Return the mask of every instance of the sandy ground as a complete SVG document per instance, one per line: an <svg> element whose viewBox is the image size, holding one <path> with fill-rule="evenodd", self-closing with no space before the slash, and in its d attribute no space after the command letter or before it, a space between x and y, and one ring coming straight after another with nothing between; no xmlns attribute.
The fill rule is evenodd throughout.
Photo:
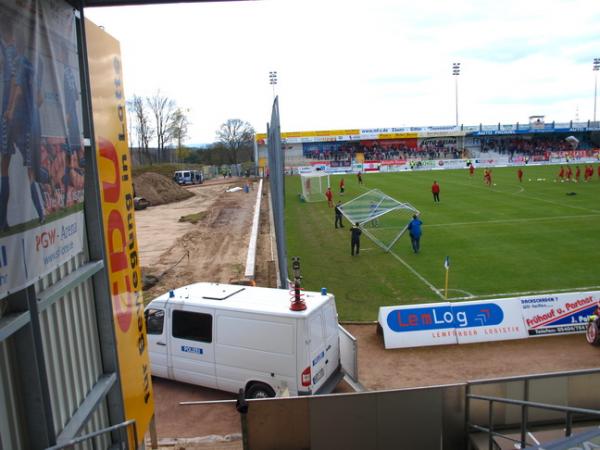
<svg viewBox="0 0 600 450"><path fill-rule="evenodd" d="M173 288L200 281L225 282L243 278L245 269L247 249L255 204L257 183L251 182L251 189L248 194L243 191L225 192L230 187L242 187L247 179L229 179L187 188L196 195L190 199L170 204L157 206L136 212L137 235L143 274L160 277L160 282L143 294L147 301ZM268 220L264 220L263 234L267 243L260 241L257 260L261 262L256 268L266 270L267 261L271 259L271 251L268 239L269 233ZM205 213L197 223L179 222L180 217L198 213ZM260 272L259 281L266 286L265 273Z"/></svg>
<svg viewBox="0 0 600 450"><path fill-rule="evenodd" d="M256 191L225 193L225 189L232 186L242 186L247 180L228 179L189 188L196 196L182 202L159 206L136 212L139 247L144 273L158 275L167 271L156 286L144 293L146 301L172 288L199 281L225 282L243 276ZM358 340L360 382L369 390L392 389L444 384L525 374L563 371L595 367L600 356L600 349L587 344L583 335L556 336L533 339L476 344L385 350L374 325L347 325L346 327ZM157 430L159 438L191 437L240 433L240 420L232 405L182 406L181 401L207 401L234 399L233 394L155 378L154 385ZM258 243L257 270L257 285L273 286L275 276L272 261L272 251L267 196L263 193L261 228ZM178 222L179 216L206 211L205 217L196 224ZM343 382L335 392L350 392L349 387Z"/></svg>

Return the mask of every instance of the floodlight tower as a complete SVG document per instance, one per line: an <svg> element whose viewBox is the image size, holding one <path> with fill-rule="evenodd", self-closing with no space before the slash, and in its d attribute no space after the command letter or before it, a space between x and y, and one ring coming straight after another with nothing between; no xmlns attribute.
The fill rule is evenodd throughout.
<svg viewBox="0 0 600 450"><path fill-rule="evenodd" d="M455 98L456 118L456 126L460 125L459 124L458 113L458 77L460 74L460 62L456 63L452 63L452 75L455 76Z"/></svg>
<svg viewBox="0 0 600 450"><path fill-rule="evenodd" d="M270 71L269 74L269 82L272 86L273 92L273 98L275 98L275 85L277 85L277 71Z"/></svg>
<svg viewBox="0 0 600 450"><path fill-rule="evenodd" d="M598 72L600 69L600 58L594 58L593 63L593 70L595 73L595 80L594 101L594 111L593 118L594 124L596 121L596 117L597 95L597 90Z"/></svg>

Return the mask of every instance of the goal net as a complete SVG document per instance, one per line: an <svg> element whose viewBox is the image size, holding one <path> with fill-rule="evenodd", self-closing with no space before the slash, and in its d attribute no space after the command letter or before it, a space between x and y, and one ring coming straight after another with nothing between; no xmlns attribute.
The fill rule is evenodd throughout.
<svg viewBox="0 0 600 450"><path fill-rule="evenodd" d="M386 251L390 250L407 229L408 224L414 214L419 214L418 210L408 203L398 201L379 190L373 189L343 204L340 208L344 217L353 224L357 223L365 235Z"/></svg>
<svg viewBox="0 0 600 450"><path fill-rule="evenodd" d="M305 201L309 202L326 201L325 192L330 185L329 174L322 172L312 172L303 174L300 175L302 190L302 195Z"/></svg>

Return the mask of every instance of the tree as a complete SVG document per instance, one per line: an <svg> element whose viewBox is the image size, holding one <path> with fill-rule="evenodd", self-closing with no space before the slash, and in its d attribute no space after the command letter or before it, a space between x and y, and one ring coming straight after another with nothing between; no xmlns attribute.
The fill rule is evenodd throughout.
<svg viewBox="0 0 600 450"><path fill-rule="evenodd" d="M184 150L182 143L188 138L189 126L189 121L184 110L177 108L174 112L170 121L168 129L168 134L170 138L176 142L176 153L179 160L181 160L182 151Z"/></svg>
<svg viewBox="0 0 600 450"><path fill-rule="evenodd" d="M250 124L239 119L229 119L221 125L220 129L215 133L218 140L227 151L230 157L230 163L237 165L240 152L245 150L246 154L250 149L250 156L252 153L253 141L255 132L253 128Z"/></svg>
<svg viewBox="0 0 600 450"><path fill-rule="evenodd" d="M128 102L128 107L133 116L133 129L137 138L137 145L140 150L140 153L146 155L149 163L152 164L152 159L149 153L149 143L154 135L154 129L151 124L148 114L148 111L145 103L142 97L134 95L131 101Z"/></svg>
<svg viewBox="0 0 600 450"><path fill-rule="evenodd" d="M154 116L155 122L155 128L157 143L157 148L159 160L162 161L164 157L164 148L168 145L172 138L169 131L173 116L176 110L175 101L161 94L159 89L154 96L146 98L146 101Z"/></svg>

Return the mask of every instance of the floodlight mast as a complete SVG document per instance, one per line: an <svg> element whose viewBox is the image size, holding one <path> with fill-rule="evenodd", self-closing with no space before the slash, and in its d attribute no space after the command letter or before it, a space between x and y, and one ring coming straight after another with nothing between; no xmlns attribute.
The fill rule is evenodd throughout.
<svg viewBox="0 0 600 450"><path fill-rule="evenodd" d="M460 67L461 63L459 62L457 63L453 63L452 66L452 75L455 76L455 103L456 123L457 128L459 124L458 111L458 77L460 74Z"/></svg>
<svg viewBox="0 0 600 450"><path fill-rule="evenodd" d="M277 71L270 71L269 74L269 82L272 86L273 94L273 98L275 98L275 85L277 85Z"/></svg>
<svg viewBox="0 0 600 450"><path fill-rule="evenodd" d="M598 72L600 69L600 58L594 58L593 63L593 70L595 73L595 79L594 100L594 112L593 116L594 126L596 121L597 99L597 90Z"/></svg>

